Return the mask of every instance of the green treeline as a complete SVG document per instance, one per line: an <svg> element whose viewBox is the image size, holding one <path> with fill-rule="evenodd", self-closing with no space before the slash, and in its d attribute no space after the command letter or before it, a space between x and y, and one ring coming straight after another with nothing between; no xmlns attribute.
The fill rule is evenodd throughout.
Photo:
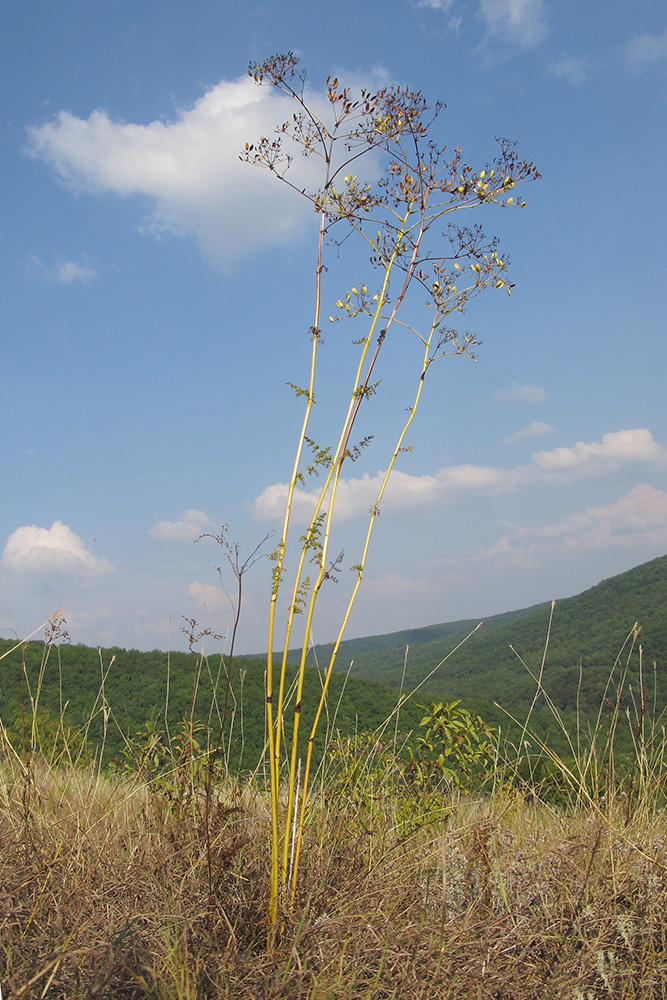
<svg viewBox="0 0 667 1000"><path fill-rule="evenodd" d="M64 716L69 725L86 730L92 746L104 746L104 760L123 759L123 749L147 732L147 724L175 739L182 719L203 727L215 745L223 722L225 755L231 769L254 769L263 754L265 738L264 664L258 660L234 658L227 694L227 661L219 656L209 658L193 653L144 652L114 648L99 650L81 645L58 644L50 648L41 642L29 642L0 660L0 720L20 740L36 703L43 719ZM321 746L329 730L344 735L376 728L394 712L398 693L389 687L339 675L333 677L318 737ZM301 734L305 745L321 690L320 674L309 668L305 682ZM412 702L401 709L399 720L402 733L416 728L423 712ZM0 640L0 658L16 644ZM288 685L294 680L295 668L289 668Z"/></svg>
<svg viewBox="0 0 667 1000"><path fill-rule="evenodd" d="M31 642L0 659L0 720L16 733L32 709L30 695L53 717L64 715L72 726L86 728L94 746L105 745L105 760L121 757L126 743L145 730L147 721L173 738L182 719L193 719L207 730L215 744L224 716L225 752L231 768L253 769L263 754L265 735L264 661L258 657L234 658L228 696L226 663L220 656L208 658L192 653L141 652L116 648L100 650L62 643L50 649L40 642ZM667 703L667 555L605 581L578 596L555 603L542 684L571 735L584 736L600 717L603 731L612 722L615 705L620 708L620 743L629 751L633 731L642 716L660 715ZM423 715L420 704L459 699L511 739L517 735L534 699L550 622L551 604L542 605L490 618L448 659L400 711L400 732L414 731ZM353 676L334 674L318 739L320 747L332 728L344 735L376 729L396 707L409 644L404 689L411 692L477 626L477 621L462 621L344 642L338 660L342 670L354 659ZM530 727L560 753L567 751L566 742L543 695L534 706ZM305 744L321 688L320 673L313 667L308 670L304 692L302 736ZM316 649L319 664L327 666L327 646ZM14 644L0 640L0 658Z"/></svg>

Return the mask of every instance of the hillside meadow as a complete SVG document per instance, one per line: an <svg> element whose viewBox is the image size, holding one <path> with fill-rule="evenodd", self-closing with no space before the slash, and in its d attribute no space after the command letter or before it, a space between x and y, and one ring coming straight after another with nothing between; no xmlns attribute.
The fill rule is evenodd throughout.
<svg viewBox="0 0 667 1000"><path fill-rule="evenodd" d="M666 997L667 988L667 844L664 700L660 663L647 655L659 649L665 560L657 560L571 600L564 630L558 628L559 606L524 610L492 625L499 644L460 647L458 622L420 644L414 636L395 688L341 673L334 676L316 754L318 766L307 800L300 878L294 900L282 899L277 933L267 947L270 811L264 735L263 666L257 659L208 659L203 653L169 654L73 647L54 632L38 643L1 644L0 653L0 985L3 998L81 998L365 1000L432 998L503 1000ZM477 685L491 673L512 625L515 652L499 723L481 710L494 702L465 697L459 655L475 656ZM446 673L437 673L411 697L410 657L415 649L434 666L445 656ZM615 620L617 594L639 624L616 623L614 651L602 637L603 622ZM309 670L303 709L321 688L321 672ZM396 637L380 637L389 662ZM548 684L561 676L564 684L552 697Z"/></svg>
<svg viewBox="0 0 667 1000"><path fill-rule="evenodd" d="M102 777L93 766L51 765L37 755L23 760L4 740L0 778L0 980L5 998L151 998L165 1000L204 998L365 998L594 998L664 998L667 987L667 840L662 775L654 772L640 793L610 793L595 802L575 790L558 806L531 795L528 785L498 784L484 794L445 788L416 791L369 767L354 785L331 778L310 797L303 874L294 910L282 914L280 936L271 950L266 949L268 797L257 781L217 780L209 801L195 767L175 783L147 780L137 773Z"/></svg>

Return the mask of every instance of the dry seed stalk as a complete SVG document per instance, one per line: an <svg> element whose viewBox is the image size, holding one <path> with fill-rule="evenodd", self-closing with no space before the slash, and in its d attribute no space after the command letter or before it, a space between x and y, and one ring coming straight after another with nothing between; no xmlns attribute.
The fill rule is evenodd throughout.
<svg viewBox="0 0 667 1000"><path fill-rule="evenodd" d="M268 913L269 943L274 940L280 902L288 891L292 903L296 889L313 744L335 661L362 580L374 524L391 474L420 400L426 374L434 360L453 353L474 358L475 337L467 332L463 337L444 324L450 313L463 312L467 302L486 287L511 289L506 277L507 261L497 256L497 240L486 240L480 228L450 226L442 241L430 243L426 237L452 213L489 203L512 204L515 184L539 177L535 165L519 160L510 142L499 140L500 153L494 162L477 173L463 163L459 146L449 160L428 133L444 108L438 103L431 115L422 94L398 87L385 88L374 94L362 89L357 99L335 79L327 78L328 115L320 116L305 97L305 75L297 70L297 59L290 54L251 65L249 72L258 84L269 83L295 101L297 113L276 130L277 137L246 145L243 159L267 168L312 203L319 216L310 371L308 389L293 387L306 403L287 495L281 536L274 554L273 584L269 612L266 697L271 789L271 881ZM330 561L329 551L343 463L353 455L349 445L362 403L374 394L373 372L387 337L396 324L405 327L423 346L422 358L416 366L417 390L373 504L354 585L329 662L308 744L290 889L287 885L297 793L298 742L308 642L322 586L337 570L338 560ZM368 329L357 342L361 348L350 397L333 454L320 449L319 456L328 468L307 529L302 539L285 630L276 702L274 662L277 598L283 582L290 524L297 485L304 482L302 462L314 402L320 329L325 237L341 221L369 248L371 264L381 274L380 290L370 298L365 285L351 288L336 304L341 313L329 319L368 317ZM286 715L285 690L287 661L295 613L305 611L304 639L297 677L287 789L288 800L281 834L279 811L280 750ZM305 154L322 160L322 188L313 192L294 184L288 172L291 160L286 141L296 142ZM396 318L410 289L415 286L427 294L434 315L427 336ZM388 160L383 177L375 186L361 182L349 171L370 153ZM313 585L305 574L306 558L313 555L318 571ZM395 274L401 280L395 302L389 309L389 287Z"/></svg>

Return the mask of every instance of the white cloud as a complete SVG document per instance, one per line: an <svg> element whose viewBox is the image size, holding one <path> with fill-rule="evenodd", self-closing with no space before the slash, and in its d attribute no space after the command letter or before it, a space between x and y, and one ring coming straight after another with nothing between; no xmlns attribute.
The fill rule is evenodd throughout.
<svg viewBox="0 0 667 1000"><path fill-rule="evenodd" d="M88 260L78 261L57 259L53 264L48 264L35 254L31 254L26 268L33 274L45 279L67 285L82 284L88 284L97 277L97 271L92 262Z"/></svg>
<svg viewBox="0 0 667 1000"><path fill-rule="evenodd" d="M364 598L367 605L370 600L391 600L430 594L439 587L439 583L434 581L416 577L407 576L393 570L389 570L379 577L366 579L364 576Z"/></svg>
<svg viewBox="0 0 667 1000"><path fill-rule="evenodd" d="M551 434L555 431L554 427L545 422L533 421L531 424L517 431L511 436L505 439L505 443L514 443L531 437Z"/></svg>
<svg viewBox="0 0 667 1000"><path fill-rule="evenodd" d="M416 8L428 8L432 10L440 11L443 14L449 14L457 0L413 0L413 6ZM450 30L457 33L461 26L463 19L461 15L452 13L447 20L447 25Z"/></svg>
<svg viewBox="0 0 667 1000"><path fill-rule="evenodd" d="M578 442L571 448L561 447L548 451L536 452L531 456L532 462L542 470L545 478L571 478L588 477L612 472L624 464L636 462L663 462L665 458L665 449L654 440L648 429L635 429L604 434L601 443L590 443Z"/></svg>
<svg viewBox="0 0 667 1000"><path fill-rule="evenodd" d="M567 55L564 55L550 66L550 72L558 78L565 79L575 85L582 85L589 77L589 62L585 59Z"/></svg>
<svg viewBox="0 0 667 1000"><path fill-rule="evenodd" d="M70 284L78 282L85 284L93 280L97 275L95 269L88 264L83 264L72 261L67 261L57 266L54 276L56 280L64 284Z"/></svg>
<svg viewBox="0 0 667 1000"><path fill-rule="evenodd" d="M546 37L548 30L545 19L545 6L542 0L480 0L479 16L485 26L488 38L492 38L524 48L534 48Z"/></svg>
<svg viewBox="0 0 667 1000"><path fill-rule="evenodd" d="M94 643L100 643L114 622L114 614L107 605L95 606L90 610L85 610L68 608L66 612L66 627L71 636L78 636L84 632L95 636Z"/></svg>
<svg viewBox="0 0 667 1000"><path fill-rule="evenodd" d="M216 523L203 512L195 509L190 509L185 512L181 520L176 522L162 521L156 523L148 532L153 537L162 541L193 541Z"/></svg>
<svg viewBox="0 0 667 1000"><path fill-rule="evenodd" d="M600 443L577 442L572 448L561 447L531 455L531 464L510 469L487 466L464 465L445 467L432 475L412 476L399 470L393 472L381 508L390 511L445 504L467 494L488 496L513 493L524 485L559 482L564 484L577 480L605 475L624 466L640 463L664 465L667 459L667 450L656 442L647 429L637 429L605 434ZM341 481L338 488L336 514L338 519L350 518L366 512L375 502L385 473L379 471L373 477L367 473L360 477ZM266 487L252 504L256 520L274 520L283 517L288 485L280 483ZM300 490L295 493L293 511L296 519L302 521L311 515L318 498L318 493Z"/></svg>
<svg viewBox="0 0 667 1000"><path fill-rule="evenodd" d="M447 18L447 26L453 33L458 33L463 22L462 15L452 12L456 0L413 0L413 6L416 8L427 8L433 10L438 11L444 15L449 15Z"/></svg>
<svg viewBox="0 0 667 1000"><path fill-rule="evenodd" d="M223 606L229 609L229 599L220 587L209 584L205 584L195 581L188 586L188 595L200 603L210 610L220 609Z"/></svg>
<svg viewBox="0 0 667 1000"><path fill-rule="evenodd" d="M504 402L521 402L532 403L544 401L547 395L546 390L533 384L529 384L520 386L515 382L511 382L509 388L496 390L492 394L493 399Z"/></svg>
<svg viewBox="0 0 667 1000"><path fill-rule="evenodd" d="M542 551L555 549L565 551L588 549L643 548L654 551L667 548L667 494L642 482L626 495L605 507L592 507L583 512L570 515L552 524L535 527L511 526L511 530L493 546L481 553L478 558L500 557L514 562L520 562Z"/></svg>
<svg viewBox="0 0 667 1000"><path fill-rule="evenodd" d="M415 0L414 6L418 8L422 8L426 7L431 9L438 10L445 12L449 11L453 5L454 0Z"/></svg>
<svg viewBox="0 0 667 1000"><path fill-rule="evenodd" d="M92 556L78 535L60 521L54 521L50 529L33 525L19 527L10 535L4 549L2 560L5 568L18 572L34 573L63 572L81 572L87 576L97 576L113 571L113 565L106 559Z"/></svg>
<svg viewBox="0 0 667 1000"><path fill-rule="evenodd" d="M207 91L190 109L179 110L173 121L155 121L145 124L113 121L104 110L94 110L86 120L61 110L52 122L29 128L29 153L51 165L62 181L76 191L109 192L123 196L144 195L153 203L152 211L140 229L157 236L166 233L195 235L203 255L225 267L259 247L283 244L301 234L313 218L312 205L282 184L267 170L240 161L240 154L247 142L254 143L263 136L273 136L276 125L290 118L295 110L292 100L267 86L259 86L248 76L234 81L222 81ZM290 180L299 187L319 188L319 158L304 158L298 148L289 172ZM325 116L329 107L323 95L311 92L308 99Z"/></svg>
<svg viewBox="0 0 667 1000"><path fill-rule="evenodd" d="M382 503L382 510L393 510L427 506L465 491L489 494L513 492L516 473L508 470L468 465L444 468L434 475L412 476L396 469L391 478ZM350 518L367 511L374 505L385 474L379 470L373 477L366 473L362 477L339 481L336 503L336 515L338 519ZM252 504L256 520L274 520L283 517L287 495L287 484L280 483L268 486ZM319 493L300 490L294 495L293 516L302 521L311 516L318 498Z"/></svg>
<svg viewBox="0 0 667 1000"><path fill-rule="evenodd" d="M626 46L625 50L627 61L633 69L642 69L648 64L667 60L667 29L660 35L654 35L647 33L635 36Z"/></svg>

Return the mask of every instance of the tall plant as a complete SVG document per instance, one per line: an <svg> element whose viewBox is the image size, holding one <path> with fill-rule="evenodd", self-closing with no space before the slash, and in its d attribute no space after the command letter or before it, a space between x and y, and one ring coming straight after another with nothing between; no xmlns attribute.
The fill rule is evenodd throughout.
<svg viewBox="0 0 667 1000"><path fill-rule="evenodd" d="M436 361L451 354L475 358L476 336L450 327L450 315L463 312L469 300L488 287L510 291L507 259L498 254L498 240L487 238L479 225L459 225L451 218L455 213L474 210L491 203L526 205L512 194L517 184L540 176L533 164L520 160L511 142L499 140L496 158L477 171L464 162L460 146L450 151L430 136L445 106L439 103L431 110L421 93L398 87L354 93L335 78L326 78L326 111L319 112L305 89L305 76L292 53L249 66L249 73L259 85L271 85L294 100L294 114L270 136L245 145L244 159L266 168L312 204L320 222L315 254L313 320L310 329L310 366L307 386L292 386L305 405L288 487L282 529L273 556L273 582L269 610L266 691L272 810L271 883L268 917L270 941L275 933L281 903L293 906L298 875L314 741L340 645L363 578L372 535L387 485L419 405L427 375ZM332 535L344 466L358 457L368 438L355 443L353 437L360 410L379 387L374 375L379 356L391 336L409 336L415 348L413 398L391 451L370 511L353 584L325 670L322 689L308 741L302 776L298 764L300 722L307 647L324 582L336 578L341 557L331 557ZM321 448L309 436L319 365L325 256L330 246L335 254L349 235L367 247L373 283L359 283L339 295L330 323L350 318L362 323L350 383L340 394L347 398L334 445ZM280 816L281 755L287 720L286 669L296 615L304 614L302 650L294 695L286 806ZM305 482L305 474L324 473L309 523L297 542L289 532L297 491ZM320 184L316 189L302 188L289 172L293 144L321 164ZM401 317L412 288L425 297L430 313L420 329ZM291 592L281 641L277 640L278 597L286 587ZM383 173L375 184L359 179L359 172L370 158L374 173L379 161ZM287 555L293 548L296 566L287 582Z"/></svg>

